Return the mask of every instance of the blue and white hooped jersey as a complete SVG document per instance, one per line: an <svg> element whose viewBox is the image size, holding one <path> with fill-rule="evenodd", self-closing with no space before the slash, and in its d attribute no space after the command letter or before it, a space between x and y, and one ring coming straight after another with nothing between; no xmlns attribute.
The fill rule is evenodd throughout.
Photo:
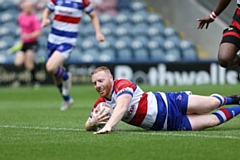
<svg viewBox="0 0 240 160"><path fill-rule="evenodd" d="M112 96L111 100L109 100L103 97L99 97L99 98L94 105L94 109L100 102L106 102L111 105L112 108L114 109L116 105L116 101L117 97L122 95L123 94L129 94L133 97L122 120L123 121L129 124L143 128L148 130L150 129L157 130L166 129L168 107L167 106L167 99L165 93L159 92L144 92L140 87L128 80L124 79L117 79L115 80L114 81L114 85L112 91Z"/></svg>
<svg viewBox="0 0 240 160"><path fill-rule="evenodd" d="M53 45L68 44L75 46L77 40L79 23L84 12L88 13L88 14L93 11L93 8L89 0L50 0L47 5L47 8L52 12L54 12L54 17L51 31L48 37L48 43Z"/></svg>

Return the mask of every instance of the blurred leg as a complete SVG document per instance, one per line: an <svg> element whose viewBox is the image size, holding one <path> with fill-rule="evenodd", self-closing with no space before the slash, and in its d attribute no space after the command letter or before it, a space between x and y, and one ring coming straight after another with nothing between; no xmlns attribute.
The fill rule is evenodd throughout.
<svg viewBox="0 0 240 160"><path fill-rule="evenodd" d="M27 50L26 53L25 63L25 67L29 72L30 70L31 76L31 82L33 85L36 81L35 72L35 52L32 50Z"/></svg>
<svg viewBox="0 0 240 160"><path fill-rule="evenodd" d="M233 66L236 66L240 64L240 57L237 55L238 49L234 44L230 43L223 43L219 46L218 57L218 61L219 65L225 68Z"/></svg>
<svg viewBox="0 0 240 160"><path fill-rule="evenodd" d="M23 51L18 51L16 54L14 62L14 65L17 67L21 67L23 64L24 63L25 55Z"/></svg>

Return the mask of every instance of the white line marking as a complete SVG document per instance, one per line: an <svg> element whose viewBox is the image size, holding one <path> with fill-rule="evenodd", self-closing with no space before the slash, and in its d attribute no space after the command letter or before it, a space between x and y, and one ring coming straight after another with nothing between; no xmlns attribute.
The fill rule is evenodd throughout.
<svg viewBox="0 0 240 160"><path fill-rule="evenodd" d="M65 131L86 131L82 129L67 128L59 128L45 127L38 127L24 126L7 125L0 125L0 128L9 128L24 129L30 129L45 130L50 130Z"/></svg>
<svg viewBox="0 0 240 160"><path fill-rule="evenodd" d="M240 140L240 137L232 136L227 136L229 135L224 136L216 135L210 135L198 134L186 132L182 131L185 132L182 134L165 131L163 132L150 132L152 131L146 132L136 131L136 132L120 130L115 132L125 134L138 134L149 135L166 136L184 137L195 137L206 138L223 139L236 139ZM44 127L39 127L25 126L7 125L0 125L0 128L7 128L24 129L28 129L45 130L63 131L78 131L82 132L86 130L85 129L69 128L62 128Z"/></svg>

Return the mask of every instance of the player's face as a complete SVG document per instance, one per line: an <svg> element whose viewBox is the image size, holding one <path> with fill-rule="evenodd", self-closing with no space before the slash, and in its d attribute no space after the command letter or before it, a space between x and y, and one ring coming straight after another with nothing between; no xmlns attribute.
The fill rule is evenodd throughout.
<svg viewBox="0 0 240 160"><path fill-rule="evenodd" d="M33 5L30 1L26 1L25 3L24 1L23 7L23 11L28 14L32 12L33 6Z"/></svg>
<svg viewBox="0 0 240 160"><path fill-rule="evenodd" d="M110 99L112 86L113 83L113 79L111 75L112 74L109 74L103 71L100 71L92 75L92 83L93 83L96 90L100 95L100 96L109 97Z"/></svg>

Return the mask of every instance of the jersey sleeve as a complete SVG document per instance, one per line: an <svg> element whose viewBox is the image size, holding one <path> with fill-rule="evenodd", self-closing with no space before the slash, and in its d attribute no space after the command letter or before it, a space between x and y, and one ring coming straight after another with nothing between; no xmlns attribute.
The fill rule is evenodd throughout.
<svg viewBox="0 0 240 160"><path fill-rule="evenodd" d="M137 86L133 83L131 81L124 79L120 79L122 80L115 80L114 91L116 94L118 98L119 96L124 94L128 94L132 96L133 96L134 91L135 91Z"/></svg>
<svg viewBox="0 0 240 160"><path fill-rule="evenodd" d="M93 5L91 4L89 0L84 0L82 2L84 7L84 11L88 14L91 13L94 9Z"/></svg>
<svg viewBox="0 0 240 160"><path fill-rule="evenodd" d="M56 0L55 2L55 0L50 0L47 4L46 8L47 7L52 13L55 9Z"/></svg>

